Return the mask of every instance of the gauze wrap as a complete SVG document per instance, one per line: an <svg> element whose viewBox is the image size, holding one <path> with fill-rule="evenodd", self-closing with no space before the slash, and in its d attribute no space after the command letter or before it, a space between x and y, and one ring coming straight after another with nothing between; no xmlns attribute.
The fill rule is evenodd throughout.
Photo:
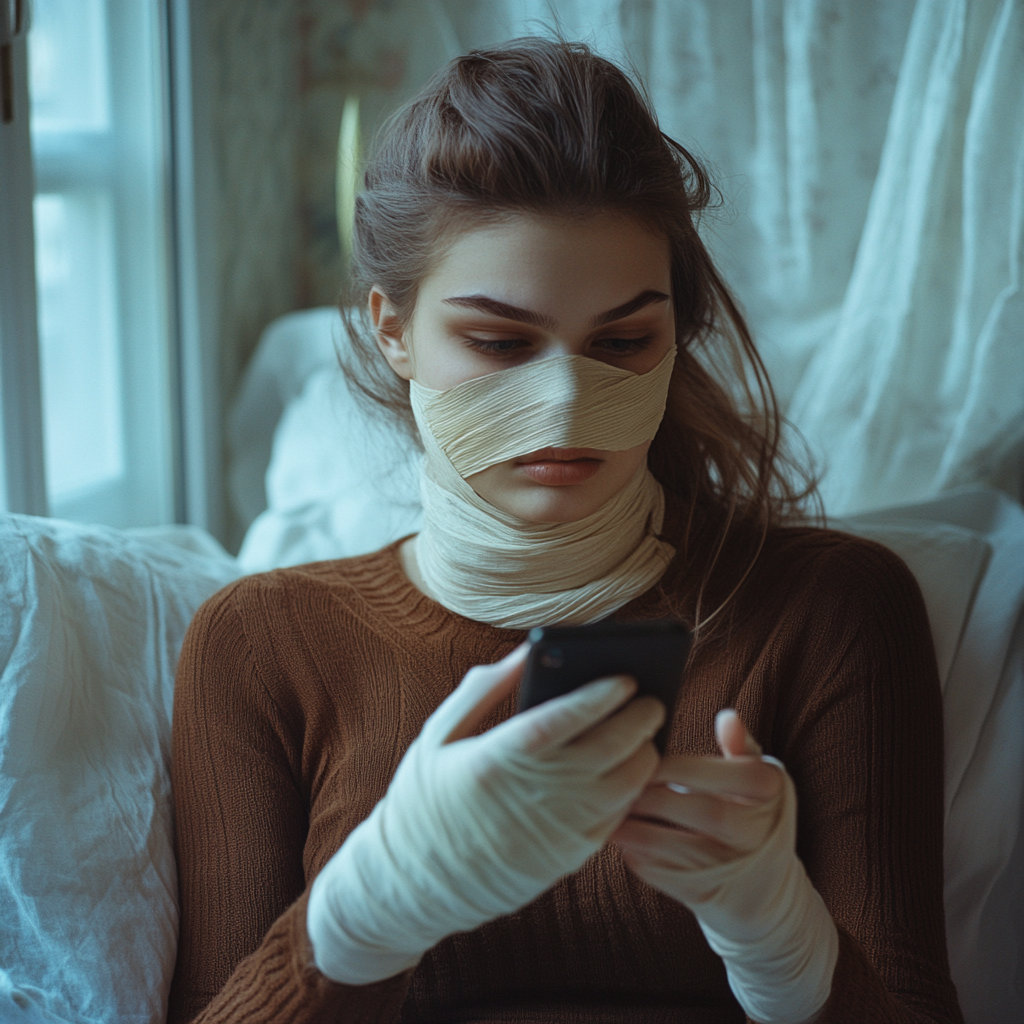
<svg viewBox="0 0 1024 1024"><path fill-rule="evenodd" d="M528 628L546 623L582 624L604 618L649 588L660 578L676 550L658 537L663 525L665 495L645 464L619 492L590 516L572 523L534 524L499 510L477 495L465 478L495 464L548 447L626 450L653 439L663 417L675 355L674 346L654 369L639 375L581 355L552 357L470 380L444 392L411 382L410 397L426 454L420 485L425 522L417 540L416 556L423 581L443 605L468 618L507 628Z"/></svg>
<svg viewBox="0 0 1024 1024"><path fill-rule="evenodd" d="M517 715L482 734L452 741L451 735L508 670L514 655L501 664L473 669L430 717L402 759L384 797L341 846L314 881L307 908L307 927L318 968L330 978L348 984L370 984L416 965L424 952L452 933L470 930L528 904L600 849L638 796L647 778L614 771L646 737L636 734L630 744L612 742L581 748L571 742L621 704L625 690L612 679L573 691L526 716Z"/></svg>
<svg viewBox="0 0 1024 1024"><path fill-rule="evenodd" d="M761 847L722 864L715 855L695 848L689 856L645 866L644 879L685 905L694 913L711 948L724 960L731 989L750 1019L791 1024L812 1020L828 999L840 943L832 916L808 876L796 852L797 800L794 783L780 760L764 756L782 772L784 784L777 798L762 809L773 825Z"/></svg>

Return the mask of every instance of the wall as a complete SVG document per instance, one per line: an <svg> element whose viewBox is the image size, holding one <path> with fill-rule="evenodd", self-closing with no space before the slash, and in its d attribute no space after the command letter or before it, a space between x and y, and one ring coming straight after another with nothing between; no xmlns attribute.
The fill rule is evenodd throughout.
<svg viewBox="0 0 1024 1024"><path fill-rule="evenodd" d="M213 253L210 263L215 295L214 331L219 354L218 367L221 411L227 410L242 371L268 321L296 307L296 265L300 231L296 179L297 32L294 0L191 0L195 105L200 108L206 143L201 158L209 162L201 177L213 194L202 198L207 222L198 225ZM241 541L241 526L228 510L223 537L233 549Z"/></svg>
<svg viewBox="0 0 1024 1024"><path fill-rule="evenodd" d="M294 0L298 35L298 183L301 212L301 242L298 266L297 297L300 307L334 303L344 277L335 213L335 176L340 119L346 96L358 96L360 105L361 144L364 154L372 148L374 134L389 114L418 90L438 66L463 49L451 26L465 23L473 13L487 8L477 0L350 0Z"/></svg>
<svg viewBox="0 0 1024 1024"><path fill-rule="evenodd" d="M359 96L364 153L385 116L416 91L433 70L461 48L450 29L452 19L467 23L487 10L479 0L449 0L444 5L408 0L191 0L195 102L205 137L203 178L212 194L203 198L208 222L200 226L211 254L214 332L217 346L221 419L224 424L242 374L265 326L286 311L335 303L345 276L335 213L335 173L340 119L346 96ZM228 507L223 536L229 547L237 549L245 526Z"/></svg>

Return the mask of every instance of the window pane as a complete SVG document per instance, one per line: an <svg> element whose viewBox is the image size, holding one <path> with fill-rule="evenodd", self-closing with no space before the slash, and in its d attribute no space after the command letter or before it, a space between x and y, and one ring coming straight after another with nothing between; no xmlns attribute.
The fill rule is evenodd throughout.
<svg viewBox="0 0 1024 1024"><path fill-rule="evenodd" d="M45 459L50 512L59 517L118 526L150 525L172 520L175 513L170 339L168 314L163 79L159 0L36 0L30 38L31 128L36 195L37 295Z"/></svg>
<svg viewBox="0 0 1024 1024"><path fill-rule="evenodd" d="M35 200L36 262L47 488L52 502L119 479L124 473L120 366L116 308L113 211L110 194L103 191L85 191L38 195Z"/></svg>
<svg viewBox="0 0 1024 1024"><path fill-rule="evenodd" d="M30 84L33 132L101 132L110 129L110 96L107 47L107 12L104 0L39 0L34 4L33 22L29 38L30 62Z"/></svg>

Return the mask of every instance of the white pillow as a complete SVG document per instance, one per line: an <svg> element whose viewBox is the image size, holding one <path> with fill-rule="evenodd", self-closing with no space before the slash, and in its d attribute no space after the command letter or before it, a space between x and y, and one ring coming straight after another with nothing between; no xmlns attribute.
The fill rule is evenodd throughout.
<svg viewBox="0 0 1024 1024"><path fill-rule="evenodd" d="M275 432L266 485L268 506L249 527L239 554L239 562L247 574L281 566L368 553L419 529L421 519L418 480L419 456L409 436L379 415L370 415L352 394L337 364L313 370L299 394L289 402Z"/></svg>
<svg viewBox="0 0 1024 1024"><path fill-rule="evenodd" d="M323 367L338 367L337 346L343 337L343 325L337 307L318 307L287 314L276 319L264 330L256 350L246 367L234 402L227 418L228 466L228 490L235 513L246 528L267 505L264 480L270 458L275 429L284 409L300 392L312 372Z"/></svg>
<svg viewBox="0 0 1024 1024"><path fill-rule="evenodd" d="M1024 542L1024 509L998 491L973 487L907 506L856 516L837 525L884 543L904 558L922 586L940 664L945 722L945 904L950 964L967 1024L1019 1020L1024 990L1024 821Z"/></svg>
<svg viewBox="0 0 1024 1024"><path fill-rule="evenodd" d="M236 565L199 530L183 528L154 537L25 516L0 515L0 922L0 1021L156 1024L163 1021L176 950L177 916L168 766L174 671L184 632L200 602L239 574Z"/></svg>

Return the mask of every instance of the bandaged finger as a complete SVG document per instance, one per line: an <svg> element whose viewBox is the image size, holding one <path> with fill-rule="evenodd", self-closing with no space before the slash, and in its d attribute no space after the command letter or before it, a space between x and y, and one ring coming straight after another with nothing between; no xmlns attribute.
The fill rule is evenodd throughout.
<svg viewBox="0 0 1024 1024"><path fill-rule="evenodd" d="M510 677L517 669L525 654L516 650L507 658L493 665L477 666L470 670L452 693L446 698L425 723L422 734L430 741L440 743L448 742L470 732L504 697L515 683Z"/></svg>
<svg viewBox="0 0 1024 1024"><path fill-rule="evenodd" d="M602 789L607 795L608 801L613 801L620 819L624 819L629 812L639 793L644 787L656 768L659 756L652 743L645 742L628 758L601 776Z"/></svg>
<svg viewBox="0 0 1024 1024"><path fill-rule="evenodd" d="M671 791L667 786L653 786L647 788L634 805L631 813L638 816L654 818L707 835L740 852L749 852L761 847L773 828L779 812L779 802L739 803L735 800L701 792L680 793Z"/></svg>
<svg viewBox="0 0 1024 1024"><path fill-rule="evenodd" d="M680 755L671 755L664 758L652 783L670 783L685 787L689 790L736 797L760 802L777 798L782 791L783 775L772 759L759 757L723 758Z"/></svg>
<svg viewBox="0 0 1024 1024"><path fill-rule="evenodd" d="M644 881L672 895L672 879L681 872L691 872L711 869L743 855L702 833L689 833L630 816L616 829L612 837L626 855L630 865L638 868Z"/></svg>
<svg viewBox="0 0 1024 1024"><path fill-rule="evenodd" d="M530 708L504 723L495 730L506 742L511 738L526 751L536 754L548 753L566 746L609 716L635 693L637 683L628 677L616 676L589 683L571 692Z"/></svg>
<svg viewBox="0 0 1024 1024"><path fill-rule="evenodd" d="M584 768L590 768L602 772L609 771L633 755L641 745L650 741L663 724L665 716L664 704L652 697L645 696L634 699L611 715L566 745L565 754L568 763Z"/></svg>

